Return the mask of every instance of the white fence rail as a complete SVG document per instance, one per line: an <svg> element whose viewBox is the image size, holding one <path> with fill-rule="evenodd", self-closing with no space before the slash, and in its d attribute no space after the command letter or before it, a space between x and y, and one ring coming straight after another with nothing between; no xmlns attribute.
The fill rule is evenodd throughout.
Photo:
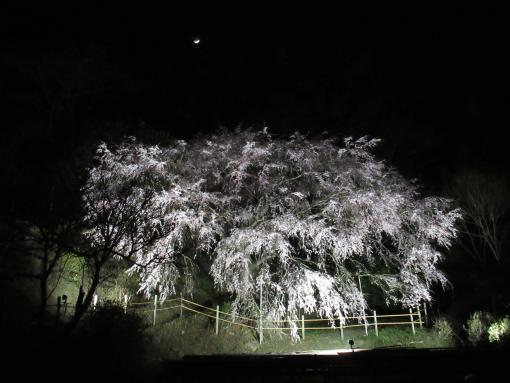
<svg viewBox="0 0 510 383"><path fill-rule="evenodd" d="M248 328L258 332L261 340L263 339L263 332L273 330L291 330L296 327L291 327L291 322L299 325L297 328L303 340L307 331L317 331L340 330L341 338L344 339L344 330L350 328L358 328L363 327L367 336L368 329L373 328L376 336L379 336L379 328L386 326L410 326L414 335L416 331L416 326L422 327L424 323L422 319L421 308L409 309L408 313L380 315L374 310L371 315L330 318L311 318L305 319L304 315L294 321L284 320L273 320L269 321L252 318L221 311L218 305L213 308L179 297L161 301L156 294L153 300L137 302L129 302L127 295L123 299L122 305L125 313L131 310L135 312L142 312L151 315L152 325L156 326L159 312L171 310L177 311L182 319L184 311L207 317L214 321L215 334L218 335L220 322ZM72 310L73 306L61 303L60 298L56 306L58 318L63 317ZM100 305L95 297L92 311ZM427 321L427 311L424 303L422 308Z"/></svg>

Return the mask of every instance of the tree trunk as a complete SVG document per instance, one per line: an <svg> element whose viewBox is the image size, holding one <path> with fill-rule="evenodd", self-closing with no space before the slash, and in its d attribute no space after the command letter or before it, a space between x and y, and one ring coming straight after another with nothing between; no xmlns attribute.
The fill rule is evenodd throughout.
<svg viewBox="0 0 510 383"><path fill-rule="evenodd" d="M40 302L39 309L37 315L37 319L39 326L43 326L46 314L47 302L48 299L47 294L47 289L48 273L47 269L48 267L49 251L49 247L47 242L45 239L42 262L40 269L39 280L40 292Z"/></svg>
<svg viewBox="0 0 510 383"><path fill-rule="evenodd" d="M75 312L67 327L69 330L73 330L77 325L89 308L92 302L94 294L98 286L100 279L100 275L101 265L97 264L94 271L94 274L87 292L82 302L79 298L76 304Z"/></svg>
<svg viewBox="0 0 510 383"><path fill-rule="evenodd" d="M47 282L48 276L44 273L40 276L39 280L40 290L40 301L39 308L37 316L39 326L43 326L45 321L47 306L48 299L47 292Z"/></svg>

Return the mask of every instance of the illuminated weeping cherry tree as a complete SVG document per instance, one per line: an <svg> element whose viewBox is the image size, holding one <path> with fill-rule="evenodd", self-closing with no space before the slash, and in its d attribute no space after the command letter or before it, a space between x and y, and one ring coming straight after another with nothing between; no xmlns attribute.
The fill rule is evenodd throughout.
<svg viewBox="0 0 510 383"><path fill-rule="evenodd" d="M150 244L131 254L137 264L131 269L140 272L142 291L147 293L158 286L163 295L172 294L176 279L186 274L179 265L190 264L194 257L211 257L210 273L217 287L232 294L234 313L251 314L258 312L259 292L263 294L263 317L267 322L285 319L291 321L295 336L300 311L331 317L343 318L349 314L360 314L366 304L357 284L357 275L370 275L372 283L380 288L387 300L412 306L430 298L430 287L433 282L445 283L446 279L436 266L441 256L437 248L448 248L456 235L455 223L460 217L459 210L450 208L448 200L433 197L421 198L416 186L370 154L377 140L347 138L341 146L333 139L310 139L296 133L287 140L273 138L266 132L224 131L165 149L144 147L140 145L122 146L119 150L143 150L154 154L154 168L166 182L154 192L156 204L145 207L149 217L157 217L151 225L156 234ZM130 247L130 237L121 243L125 250Z"/></svg>

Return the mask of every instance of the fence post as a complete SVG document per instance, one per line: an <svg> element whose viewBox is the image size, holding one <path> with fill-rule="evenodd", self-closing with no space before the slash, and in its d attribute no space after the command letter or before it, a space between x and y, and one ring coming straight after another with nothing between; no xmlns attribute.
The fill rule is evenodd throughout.
<svg viewBox="0 0 510 383"><path fill-rule="evenodd" d="M378 328L377 315L376 310L373 310L374 316L375 331L377 338L378 336Z"/></svg>
<svg viewBox="0 0 510 383"><path fill-rule="evenodd" d="M342 321L340 318L340 324L341 336L341 340L344 340L344 330Z"/></svg>
<svg viewBox="0 0 510 383"><path fill-rule="evenodd" d="M423 307L424 311L425 321L426 326L429 326L429 321L427 309L427 305L426 302L423 302Z"/></svg>
<svg viewBox="0 0 510 383"><path fill-rule="evenodd" d="M422 322L421 311L419 306L417 306L417 311L419 322L420 329L422 329L423 325L422 327Z"/></svg>
<svg viewBox="0 0 510 383"><path fill-rule="evenodd" d="M365 328L365 335L368 336L368 327L367 323L365 310L365 306L363 304L363 316ZM358 280L359 284L360 292L363 298L363 294L360 275L358 275Z"/></svg>
<svg viewBox="0 0 510 383"><path fill-rule="evenodd" d="M96 294L94 294L93 299L93 309L95 312L97 304L98 300L98 295Z"/></svg>
<svg viewBox="0 0 510 383"><path fill-rule="evenodd" d="M182 311L183 304L182 291L180 294L180 319L182 319L183 315L183 309Z"/></svg>
<svg viewBox="0 0 510 383"><path fill-rule="evenodd" d="M58 296L57 299L57 305L56 322L58 323L60 319L61 305L61 296Z"/></svg>
<svg viewBox="0 0 510 383"><path fill-rule="evenodd" d="M124 294L124 313L127 314L128 302L128 295L126 294Z"/></svg>
<svg viewBox="0 0 510 383"><path fill-rule="evenodd" d="M410 317L411 321L412 330L413 334L415 334L415 330L414 321L413 313L411 308L409 308Z"/></svg>
<svg viewBox="0 0 510 383"><path fill-rule="evenodd" d="M63 316L63 320L65 320L67 309L68 302L67 301L67 295L64 294L62 297L63 305L64 309Z"/></svg>
<svg viewBox="0 0 510 383"><path fill-rule="evenodd" d="M219 332L219 305L217 305L216 308L216 315L215 332L217 336Z"/></svg>
<svg viewBox="0 0 510 383"><path fill-rule="evenodd" d="M156 317L157 309L158 295L156 294L154 298L154 303L153 320L153 326L157 325L156 324Z"/></svg>
<svg viewBox="0 0 510 383"><path fill-rule="evenodd" d="M303 314L301 319L302 325L302 339L305 340L305 325L304 316Z"/></svg>
<svg viewBox="0 0 510 383"><path fill-rule="evenodd" d="M262 311L263 297L262 282L261 280L260 291L260 299L259 303L260 303L259 323L259 344L262 344L263 340L263 309Z"/></svg>

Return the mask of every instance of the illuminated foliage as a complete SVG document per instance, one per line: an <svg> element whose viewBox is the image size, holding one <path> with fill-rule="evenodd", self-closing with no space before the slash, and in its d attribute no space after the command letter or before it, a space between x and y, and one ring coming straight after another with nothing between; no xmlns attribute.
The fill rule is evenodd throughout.
<svg viewBox="0 0 510 383"><path fill-rule="evenodd" d="M219 289L233 294L233 310L238 313L252 313L258 310L258 297L262 287L264 318L269 321L285 318L295 322L301 312L344 318L348 313L360 313L366 305L357 285L357 275L370 275L372 283L380 288L388 300L412 306L423 300L430 300L430 287L433 282L445 283L446 279L436 266L441 257L438 247L448 248L456 234L455 223L461 214L446 199L420 196L418 188L370 153L379 140L363 138L356 140L347 137L341 145L331 138L309 139L297 133L286 139L275 139L266 132L238 131L224 131L187 142L180 141L171 147L161 148L125 143L112 153L104 145L100 147L99 166L91 171L88 185L92 191L105 176L107 193L86 194L93 204L103 206L106 217L121 217L116 212L116 205L126 206L134 231L113 231L121 238L114 247L117 253L131 255L138 265L134 267L141 275L143 291L147 293L158 287L164 296L172 293L177 278L190 274L193 258L206 256L212 259L210 273ZM100 247L104 240L105 227L90 225L89 238ZM117 199L118 191L129 190L120 203ZM98 178L97 169L103 169L104 174Z"/></svg>
<svg viewBox="0 0 510 383"><path fill-rule="evenodd" d="M510 333L510 320L508 317L504 317L495 322L490 326L488 330L489 342L493 343L494 342L500 342L504 339L509 337Z"/></svg>

